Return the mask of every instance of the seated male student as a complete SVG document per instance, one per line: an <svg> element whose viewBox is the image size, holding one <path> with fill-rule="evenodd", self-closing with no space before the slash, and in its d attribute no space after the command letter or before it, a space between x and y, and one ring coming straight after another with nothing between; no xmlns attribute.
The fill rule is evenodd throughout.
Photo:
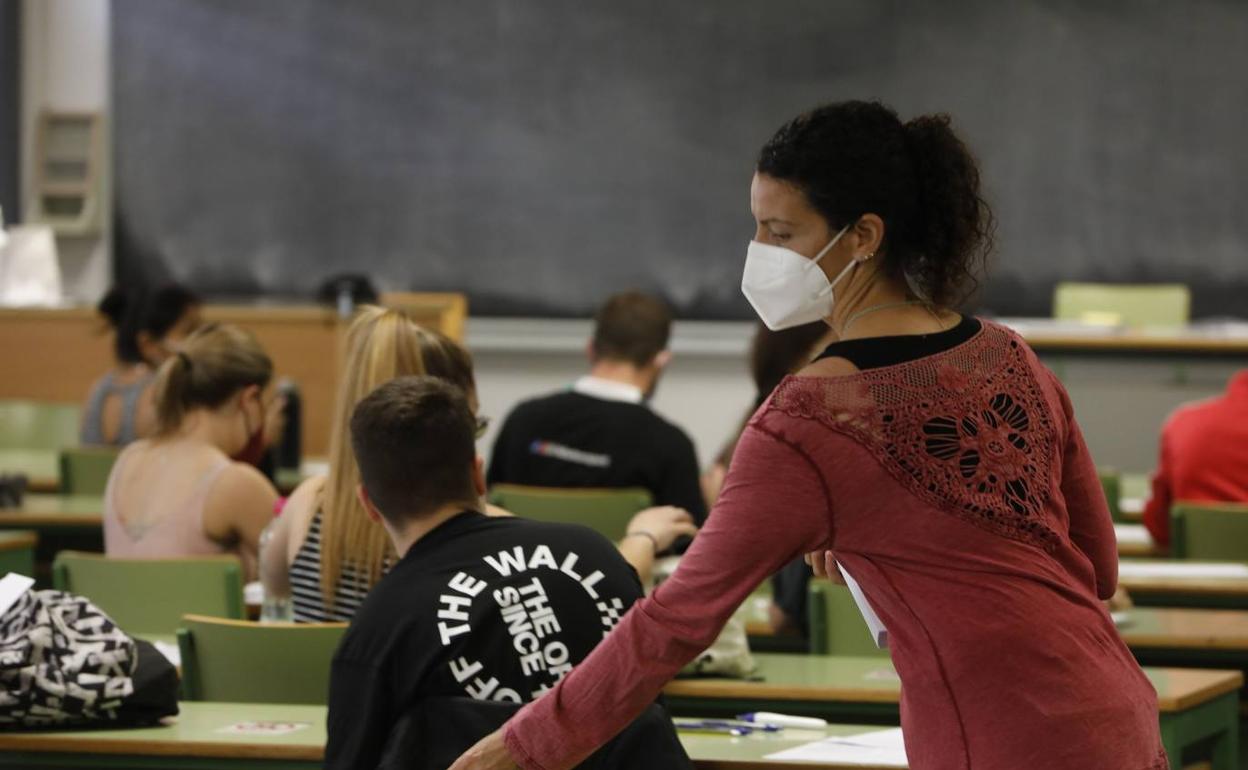
<svg viewBox="0 0 1248 770"><path fill-rule="evenodd" d="M610 541L584 527L484 515L482 464L475 451L476 420L463 393L449 382L431 377L403 377L380 386L356 406L350 422L351 440L361 476L360 499L370 518L386 528L401 559L367 595L335 655L331 671L326 762L327 768L371 768L377 766L390 732L404 715L425 697L466 696L483 702L526 703L548 690L589 653L642 593L637 575Z"/></svg>
<svg viewBox="0 0 1248 770"><path fill-rule="evenodd" d="M671 355L667 348L673 318L663 302L635 291L612 295L596 314L594 334L587 351L592 365L589 374L577 380L569 389L521 403L507 416L495 443L488 474L488 484L507 483L553 487L643 487L651 492L654 504L681 507L701 523L706 513L696 453L689 436L646 406Z"/></svg>

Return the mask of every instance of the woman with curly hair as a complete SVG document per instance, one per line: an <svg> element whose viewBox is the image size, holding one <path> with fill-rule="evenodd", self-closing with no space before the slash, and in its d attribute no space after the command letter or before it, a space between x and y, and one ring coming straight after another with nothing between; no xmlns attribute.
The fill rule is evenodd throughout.
<svg viewBox="0 0 1248 770"><path fill-rule="evenodd" d="M768 326L776 330L822 318L837 338L814 362L780 384L752 418L737 447L722 493L676 573L629 612L597 649L554 688L468 751L451 770L519 767L548 770L572 767L635 717L685 663L705 647L755 586L782 565L804 552L817 573L853 576L887 629L890 651L902 685L901 720L911 769L1030 768L1157 770L1168 766L1160 741L1156 694L1115 630L1103 603L1115 590L1118 561L1112 525L1093 464L1063 386L1018 336L1005 327L957 313L991 244L991 215L980 194L977 165L945 116L924 116L905 122L879 103L845 102L822 106L789 122L762 148L749 196L757 227L745 264L743 291Z"/></svg>

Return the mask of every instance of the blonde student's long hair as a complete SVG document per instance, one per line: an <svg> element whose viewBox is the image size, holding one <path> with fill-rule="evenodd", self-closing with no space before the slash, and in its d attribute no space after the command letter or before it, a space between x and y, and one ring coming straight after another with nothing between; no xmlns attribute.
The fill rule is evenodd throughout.
<svg viewBox="0 0 1248 770"><path fill-rule="evenodd" d="M273 368L271 360L251 333L234 325L210 323L197 330L180 345L177 353L169 357L160 367L154 387L158 438L168 436L176 432L189 412L197 408L215 409L223 405L240 390L251 385L266 387L272 376Z"/></svg>
<svg viewBox="0 0 1248 770"><path fill-rule="evenodd" d="M334 606L338 581L348 569L362 584L357 587L366 590L380 580L386 560L395 561L394 550L384 529L370 520L355 495L360 478L349 435L349 419L356 405L379 385L400 376L429 375L446 379L464 390L475 408L476 398L471 358L464 348L437 332L421 327L400 310L368 306L361 309L347 331L345 360L338 387L331 434L329 475L321 497L321 588L326 607Z"/></svg>

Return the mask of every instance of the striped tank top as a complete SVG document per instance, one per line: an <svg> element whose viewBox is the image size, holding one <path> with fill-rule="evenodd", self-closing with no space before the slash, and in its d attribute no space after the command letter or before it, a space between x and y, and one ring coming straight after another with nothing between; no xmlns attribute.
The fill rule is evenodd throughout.
<svg viewBox="0 0 1248 770"><path fill-rule="evenodd" d="M294 622L350 622L370 589L366 578L345 565L335 590L335 603L331 609L325 605L320 583L321 567L321 524L322 512L317 509L307 534L289 569Z"/></svg>

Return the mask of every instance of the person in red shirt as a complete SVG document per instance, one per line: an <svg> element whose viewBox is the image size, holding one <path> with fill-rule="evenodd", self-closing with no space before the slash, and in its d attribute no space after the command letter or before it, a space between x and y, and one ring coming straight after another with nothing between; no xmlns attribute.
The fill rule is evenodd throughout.
<svg viewBox="0 0 1248 770"><path fill-rule="evenodd" d="M1158 465L1152 479L1152 495L1145 508L1143 521L1157 544L1166 547L1170 541L1170 508L1175 501L1211 502L1248 502L1248 368L1233 376L1224 395L1179 407L1167 420L1162 429Z"/></svg>
<svg viewBox="0 0 1248 770"><path fill-rule="evenodd" d="M1169 766L1160 740L1156 693L1120 637L1103 603L1117 587L1117 555L1113 527L1099 480L1063 386L1019 336L1005 327L952 311L964 299L991 241L991 215L980 195L977 164L942 114L902 122L892 110L875 102L843 102L820 107L785 124L761 151L749 197L757 228L747 253L742 289L764 322L776 330L823 318L838 339L798 375L786 378L752 417L741 438L719 498L676 572L631 610L587 658L557 685L459 758L451 770L560 770L574 766L641 712L685 663L703 650L754 588L777 568L805 552L821 573L842 568L853 577L887 630L889 651L901 682L900 716L911 770L1027 769L1160 770Z"/></svg>

